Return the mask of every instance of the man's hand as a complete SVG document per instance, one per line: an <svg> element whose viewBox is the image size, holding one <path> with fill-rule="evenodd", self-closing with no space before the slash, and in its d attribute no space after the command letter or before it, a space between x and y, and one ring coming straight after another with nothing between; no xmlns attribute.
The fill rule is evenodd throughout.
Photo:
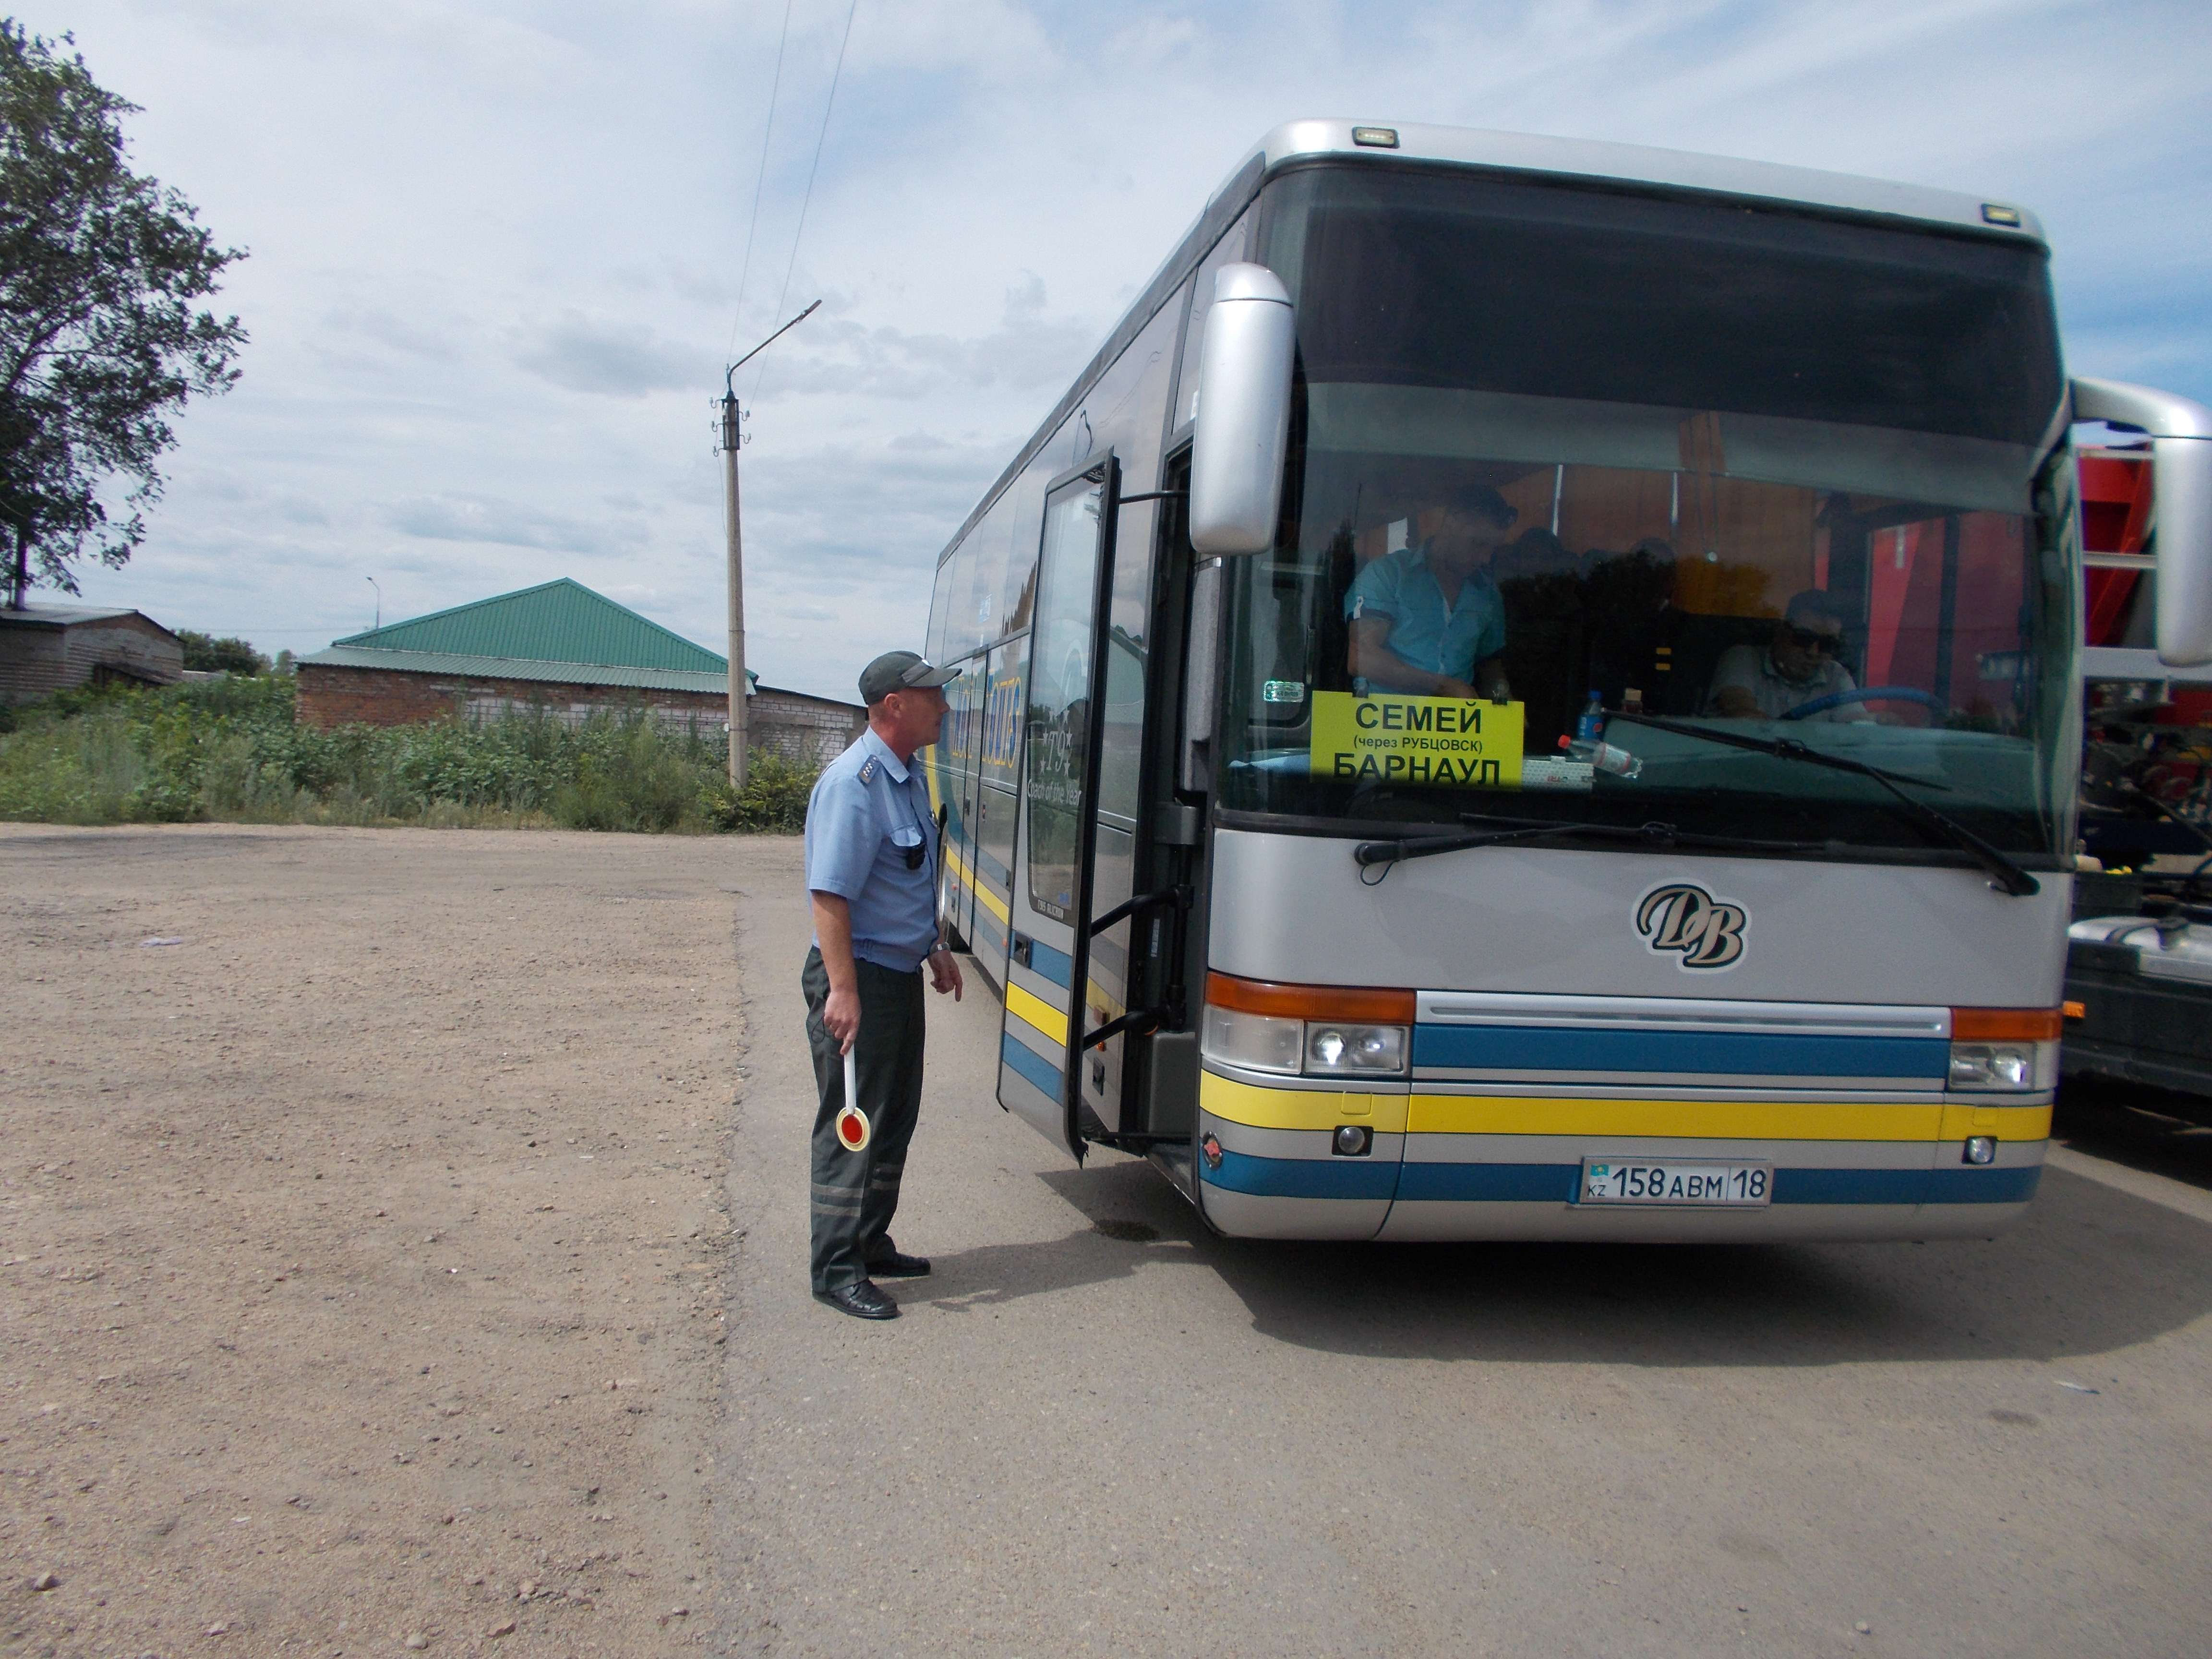
<svg viewBox="0 0 2212 1659"><path fill-rule="evenodd" d="M1454 677L1439 675L1431 695L1442 698L1449 698L1472 701L1477 699L1479 695L1474 685L1466 681Z"/></svg>
<svg viewBox="0 0 2212 1659"><path fill-rule="evenodd" d="M860 1005L856 984L840 988L833 986L825 1002L823 1018L824 1026L839 1042L841 1054L851 1051L860 1021Z"/></svg>
<svg viewBox="0 0 2212 1659"><path fill-rule="evenodd" d="M1755 698L1748 689L1736 685L1727 685L1714 690L1711 698L1708 713L1712 716L1734 719L1756 718L1759 712Z"/></svg>
<svg viewBox="0 0 2212 1659"><path fill-rule="evenodd" d="M927 961L932 978L932 988L939 994L950 991L957 1002L960 1000L963 989L963 975L950 949L941 947L929 954Z"/></svg>

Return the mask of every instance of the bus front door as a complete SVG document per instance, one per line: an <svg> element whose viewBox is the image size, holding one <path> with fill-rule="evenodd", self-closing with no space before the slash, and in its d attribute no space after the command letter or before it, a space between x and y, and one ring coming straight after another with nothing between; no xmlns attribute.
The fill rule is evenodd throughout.
<svg viewBox="0 0 2212 1659"><path fill-rule="evenodd" d="M1026 694L1020 724L1024 769L1012 858L999 1095L1000 1102L1079 1159L1086 1146L1081 1084L1085 1048L1094 1048L1103 1022L1092 1005L1091 935L1103 717L1109 698L1110 647L1103 638L1112 578L1119 467L1111 454L1057 479L1046 493Z"/></svg>

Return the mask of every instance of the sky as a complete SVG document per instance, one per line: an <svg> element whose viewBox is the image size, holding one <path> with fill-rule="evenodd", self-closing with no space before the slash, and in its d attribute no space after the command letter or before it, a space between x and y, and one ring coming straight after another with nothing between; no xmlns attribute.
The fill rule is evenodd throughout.
<svg viewBox="0 0 2212 1659"><path fill-rule="evenodd" d="M15 15L40 33L69 32L99 82L143 108L126 123L135 167L184 191L220 242L248 250L219 299L251 331L236 389L185 411L146 541L124 571L83 570L84 599L301 655L371 626L568 575L718 651L726 648L723 484L712 434L724 367L812 299L822 307L738 376L751 440L741 452L748 661L764 683L845 699L870 657L922 641L935 557L1222 181L1268 128L1299 115L1455 125L1666 146L1900 179L2029 204L2050 234L2069 370L2157 384L2212 404L2212 4L2190 0L2085 6L2077 0L1577 0L1089 6L992 0L635 0L623 6L529 0L28 0Z"/></svg>

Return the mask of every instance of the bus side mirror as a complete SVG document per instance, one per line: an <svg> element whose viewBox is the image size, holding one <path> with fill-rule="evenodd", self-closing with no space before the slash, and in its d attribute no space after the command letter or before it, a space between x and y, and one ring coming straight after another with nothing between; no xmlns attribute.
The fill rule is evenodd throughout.
<svg viewBox="0 0 2212 1659"><path fill-rule="evenodd" d="M1287 447L1295 341L1292 311L1285 288L1273 272L1256 264L1232 263L1219 268L1203 335L1188 509L1189 540L1200 556L1247 555L1267 551L1275 541Z"/></svg>
<svg viewBox="0 0 2212 1659"><path fill-rule="evenodd" d="M2150 388L2109 380L2078 379L2072 382L2075 420L2096 421L2140 429L2153 439L2156 580L2156 645L2160 660L2172 667L2212 664L2212 410L2184 397Z"/></svg>

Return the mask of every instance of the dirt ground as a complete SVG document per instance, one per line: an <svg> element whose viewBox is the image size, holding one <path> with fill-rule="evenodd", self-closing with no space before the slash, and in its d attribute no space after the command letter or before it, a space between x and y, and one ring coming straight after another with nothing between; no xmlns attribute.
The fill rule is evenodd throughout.
<svg viewBox="0 0 2212 1659"><path fill-rule="evenodd" d="M6 962L8 1037L0 1048L0 1655L487 1651L619 1655L696 1649L711 1623L711 1462L732 1232L717 1177L737 1087L734 844L681 838L209 826L108 831L0 825L0 958Z"/></svg>

